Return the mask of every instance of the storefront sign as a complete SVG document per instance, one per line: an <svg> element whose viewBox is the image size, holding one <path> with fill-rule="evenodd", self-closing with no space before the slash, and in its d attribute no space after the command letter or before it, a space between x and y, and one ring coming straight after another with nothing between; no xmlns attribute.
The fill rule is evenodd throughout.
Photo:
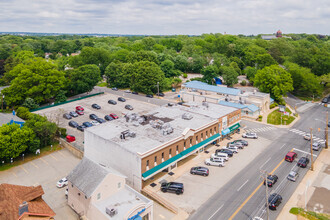
<svg viewBox="0 0 330 220"><path fill-rule="evenodd" d="M230 127L229 126L230 132L231 132L239 128L240 126L240 124L238 123L234 125Z"/></svg>
<svg viewBox="0 0 330 220"><path fill-rule="evenodd" d="M135 215L130 218L127 219L129 220L134 220L140 216L140 214L141 214L147 209L145 208L144 208Z"/></svg>
<svg viewBox="0 0 330 220"><path fill-rule="evenodd" d="M223 129L227 128L227 116L226 116L222 118L222 127Z"/></svg>

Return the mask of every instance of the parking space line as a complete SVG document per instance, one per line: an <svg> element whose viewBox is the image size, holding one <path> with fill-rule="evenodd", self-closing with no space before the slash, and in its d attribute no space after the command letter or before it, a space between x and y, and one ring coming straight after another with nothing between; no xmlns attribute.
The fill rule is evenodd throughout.
<svg viewBox="0 0 330 220"><path fill-rule="evenodd" d="M33 164L33 161L30 162L34 167L39 168L34 162Z"/></svg>
<svg viewBox="0 0 330 220"><path fill-rule="evenodd" d="M14 176L17 177L18 177L15 172L12 171L11 174L12 172Z"/></svg>
<svg viewBox="0 0 330 220"><path fill-rule="evenodd" d="M40 158L37 158L39 159L48 165L49 165L48 162L47 163L44 159Z"/></svg>
<svg viewBox="0 0 330 220"><path fill-rule="evenodd" d="M295 151L298 151L306 154L311 155L309 152L303 151L299 149L294 148ZM317 157L317 155L313 154L314 157Z"/></svg>
<svg viewBox="0 0 330 220"><path fill-rule="evenodd" d="M64 157L66 156L60 151L57 152L62 155Z"/></svg>
<svg viewBox="0 0 330 220"><path fill-rule="evenodd" d="M54 156L51 154L49 155L56 160L57 161L59 160Z"/></svg>
<svg viewBox="0 0 330 220"><path fill-rule="evenodd" d="M208 220L209 220L221 209L224 205L224 204L220 206L213 214Z"/></svg>
<svg viewBox="0 0 330 220"><path fill-rule="evenodd" d="M266 162L261 165L259 169L260 169L268 162L270 162L268 161L272 158L270 157Z"/></svg>
<svg viewBox="0 0 330 220"><path fill-rule="evenodd" d="M160 214L159 215L162 219L166 219L164 218L166 217Z"/></svg>
<svg viewBox="0 0 330 220"><path fill-rule="evenodd" d="M282 149L285 145L284 143L280 149Z"/></svg>
<svg viewBox="0 0 330 220"><path fill-rule="evenodd" d="M248 180L242 184L237 190L237 191L241 191L239 190L250 180Z"/></svg>
<svg viewBox="0 0 330 220"><path fill-rule="evenodd" d="M27 173L29 173L22 165L20 166L19 167Z"/></svg>

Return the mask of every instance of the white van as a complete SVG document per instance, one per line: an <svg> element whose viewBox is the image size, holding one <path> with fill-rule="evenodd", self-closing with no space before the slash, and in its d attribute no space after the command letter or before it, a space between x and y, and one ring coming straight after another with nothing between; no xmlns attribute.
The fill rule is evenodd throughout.
<svg viewBox="0 0 330 220"><path fill-rule="evenodd" d="M213 166L217 166L221 167L225 166L224 161L222 159L216 158L210 158L205 160L205 164L209 166L211 165Z"/></svg>
<svg viewBox="0 0 330 220"><path fill-rule="evenodd" d="M227 149L233 151L234 153L238 153L238 147L229 145L230 146L224 147L221 148L223 149Z"/></svg>
<svg viewBox="0 0 330 220"><path fill-rule="evenodd" d="M211 158L217 158L215 157L219 158L223 158L224 161L228 161L228 155L225 153L215 153L211 155Z"/></svg>

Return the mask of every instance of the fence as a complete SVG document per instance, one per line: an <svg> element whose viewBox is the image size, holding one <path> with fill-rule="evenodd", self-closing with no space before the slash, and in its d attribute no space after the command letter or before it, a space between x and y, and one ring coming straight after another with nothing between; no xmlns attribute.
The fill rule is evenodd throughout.
<svg viewBox="0 0 330 220"><path fill-rule="evenodd" d="M35 109L30 110L30 112L34 112L36 111L45 109L50 108L56 106L62 105L65 104L79 100L80 100L91 97L102 94L104 94L104 92L98 92L100 93L96 93L94 94L88 95L78 98L70 100L63 102L52 104L48 104L50 105L45 106Z"/></svg>

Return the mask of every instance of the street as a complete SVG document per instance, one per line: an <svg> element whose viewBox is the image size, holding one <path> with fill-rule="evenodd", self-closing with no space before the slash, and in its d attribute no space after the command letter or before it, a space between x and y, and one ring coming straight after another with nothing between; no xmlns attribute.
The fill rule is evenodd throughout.
<svg viewBox="0 0 330 220"><path fill-rule="evenodd" d="M298 185L312 164L310 162L306 168L297 168L297 162L301 156L306 156L310 159L310 141L303 140L303 135L313 127L313 133L319 141L324 140L324 129L326 125L325 121L327 109L320 105L315 104L304 112L300 113L301 119L295 125L290 128L282 128L268 129L262 128L267 126L248 121L242 121L246 126L247 130L254 130L258 135L273 141L256 159L243 169L198 209L189 219L195 219L252 219L257 216L266 219L266 197L265 188L261 174L261 170L277 175L279 178L277 182L273 187L269 189L268 195L275 193L280 194L283 198L282 203L278 206L276 211L269 210L269 219L275 219ZM298 156L294 162L290 163L284 160L285 154L290 151L296 152ZM293 170L298 170L299 176L296 182L292 182L286 179L289 172ZM319 152L314 150L313 154L315 160ZM317 128L321 128L319 132Z"/></svg>

